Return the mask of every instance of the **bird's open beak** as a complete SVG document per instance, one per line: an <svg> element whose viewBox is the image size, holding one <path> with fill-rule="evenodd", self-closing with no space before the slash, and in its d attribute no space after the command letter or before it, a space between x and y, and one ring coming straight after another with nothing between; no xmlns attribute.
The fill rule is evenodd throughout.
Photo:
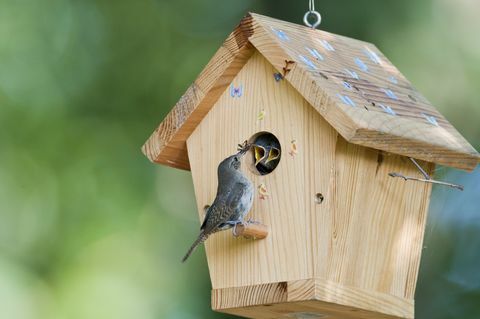
<svg viewBox="0 0 480 319"><path fill-rule="evenodd" d="M268 157L265 163L266 164L271 161L278 159L280 156L280 150L274 147L272 147L269 152Z"/></svg>
<svg viewBox="0 0 480 319"><path fill-rule="evenodd" d="M255 166L259 163L267 156L267 152L266 152L265 148L259 145L255 145L255 144L253 145L254 149L255 161Z"/></svg>

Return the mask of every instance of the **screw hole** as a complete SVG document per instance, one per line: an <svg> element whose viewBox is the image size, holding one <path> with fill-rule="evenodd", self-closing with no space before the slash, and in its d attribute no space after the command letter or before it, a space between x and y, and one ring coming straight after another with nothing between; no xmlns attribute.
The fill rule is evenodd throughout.
<svg viewBox="0 0 480 319"><path fill-rule="evenodd" d="M318 192L315 196L315 201L317 204L321 204L324 200L324 198L323 194L319 193Z"/></svg>

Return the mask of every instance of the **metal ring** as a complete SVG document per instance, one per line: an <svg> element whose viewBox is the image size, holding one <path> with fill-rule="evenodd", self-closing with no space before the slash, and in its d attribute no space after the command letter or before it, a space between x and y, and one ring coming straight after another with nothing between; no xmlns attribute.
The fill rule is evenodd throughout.
<svg viewBox="0 0 480 319"><path fill-rule="evenodd" d="M313 11L307 11L304 16L304 18L303 20L305 25L307 26L315 29L316 28L320 25L322 19L320 13L316 11L312 10ZM315 18L315 19L314 23L310 23L309 18L309 17L313 15Z"/></svg>

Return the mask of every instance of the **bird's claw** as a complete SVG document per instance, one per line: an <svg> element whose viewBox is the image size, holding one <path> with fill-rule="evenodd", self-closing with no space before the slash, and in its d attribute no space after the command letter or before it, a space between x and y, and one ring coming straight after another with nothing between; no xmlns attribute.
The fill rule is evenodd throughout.
<svg viewBox="0 0 480 319"><path fill-rule="evenodd" d="M238 224L243 225L241 226L245 225L244 221L242 220L238 220L236 221L228 221L227 224L233 225L233 227L232 234L236 237L238 237L237 230L236 232L237 226Z"/></svg>

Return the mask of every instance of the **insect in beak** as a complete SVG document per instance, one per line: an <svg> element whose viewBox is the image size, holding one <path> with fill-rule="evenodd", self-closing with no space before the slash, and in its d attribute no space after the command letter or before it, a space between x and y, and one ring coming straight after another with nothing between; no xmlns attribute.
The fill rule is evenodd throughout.
<svg viewBox="0 0 480 319"><path fill-rule="evenodd" d="M255 161L255 166L263 160L267 155L265 148L259 145L254 145L254 149Z"/></svg>
<svg viewBox="0 0 480 319"><path fill-rule="evenodd" d="M252 144L249 144L248 141L244 141L244 143L242 144L238 144L237 149L238 152L237 155L241 156L245 155L252 146Z"/></svg>
<svg viewBox="0 0 480 319"><path fill-rule="evenodd" d="M272 146L269 152L268 157L265 163L266 164L271 161L278 159L280 156L280 150Z"/></svg>

